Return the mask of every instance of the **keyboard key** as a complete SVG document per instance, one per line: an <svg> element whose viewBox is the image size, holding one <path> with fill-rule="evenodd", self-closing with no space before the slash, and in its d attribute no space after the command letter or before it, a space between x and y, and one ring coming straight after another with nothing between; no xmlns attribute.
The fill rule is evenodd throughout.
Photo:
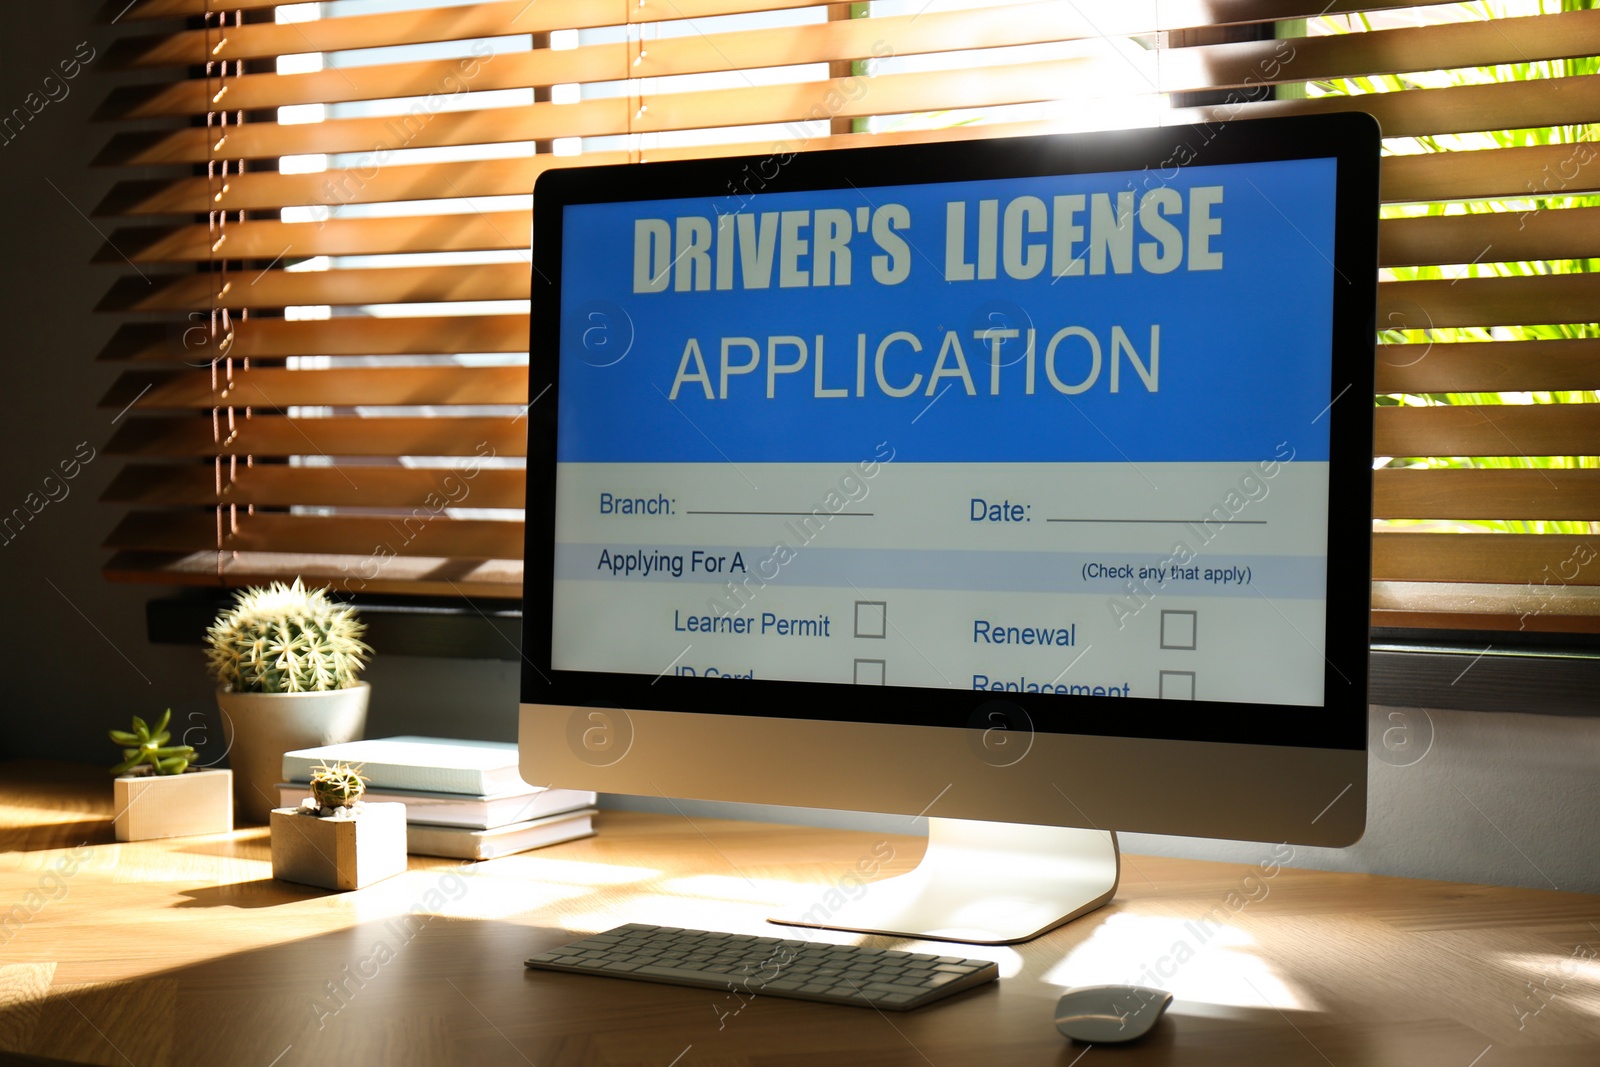
<svg viewBox="0 0 1600 1067"><path fill-rule="evenodd" d="M877 982L873 982L863 987L863 991L867 993L903 994L914 997L925 991L921 987Z"/></svg>
<svg viewBox="0 0 1600 1067"><path fill-rule="evenodd" d="M701 970L694 970L656 965L650 965L638 968L638 973L647 976L668 979L676 979L685 981L700 980L713 986L717 986L729 981L736 982L742 981L746 976L733 972L720 972Z"/></svg>

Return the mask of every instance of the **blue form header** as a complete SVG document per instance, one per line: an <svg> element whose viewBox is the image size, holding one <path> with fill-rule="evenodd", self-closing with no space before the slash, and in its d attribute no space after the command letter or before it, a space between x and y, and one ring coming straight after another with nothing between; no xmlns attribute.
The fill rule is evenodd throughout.
<svg viewBox="0 0 1600 1067"><path fill-rule="evenodd" d="M898 462L1254 461L1290 439L1303 460L1327 459L1327 420L1314 420L1329 402L1336 163L1330 158L1183 168L1171 181L1146 172L1119 172L567 206L563 219L558 456L560 462L815 462L852 460L881 440L895 441Z"/></svg>

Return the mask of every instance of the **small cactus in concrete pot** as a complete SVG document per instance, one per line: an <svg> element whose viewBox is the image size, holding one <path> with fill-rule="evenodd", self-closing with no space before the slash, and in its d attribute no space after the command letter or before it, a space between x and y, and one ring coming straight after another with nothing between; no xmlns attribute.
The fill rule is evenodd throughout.
<svg viewBox="0 0 1600 1067"><path fill-rule="evenodd" d="M337 809L351 809L358 803L366 788L366 779L360 774L361 766L353 767L343 762L338 762L331 766L320 764L312 770L309 786L318 813L341 813ZM310 805L306 804L304 809L310 814Z"/></svg>
<svg viewBox="0 0 1600 1067"><path fill-rule="evenodd" d="M274 878L331 889L352 890L405 871L406 867L407 828L404 804L395 802L362 802L366 784L359 767L340 762L333 765L321 764L313 768L309 787L312 793L298 808L274 809L270 814L272 859Z"/></svg>

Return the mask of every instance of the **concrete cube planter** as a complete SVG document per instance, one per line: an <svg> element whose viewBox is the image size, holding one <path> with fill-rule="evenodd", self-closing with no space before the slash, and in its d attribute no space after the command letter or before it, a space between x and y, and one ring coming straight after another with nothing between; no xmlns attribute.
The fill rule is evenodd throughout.
<svg viewBox="0 0 1600 1067"><path fill-rule="evenodd" d="M230 771L213 769L175 775L126 776L114 779L114 829L117 841L132 841L229 832L233 829L232 775Z"/></svg>
<svg viewBox="0 0 1600 1067"><path fill-rule="evenodd" d="M354 890L403 872L407 866L405 805L400 803L364 803L358 815L345 818L305 815L292 808L271 810L270 817L273 876L282 880L329 889Z"/></svg>

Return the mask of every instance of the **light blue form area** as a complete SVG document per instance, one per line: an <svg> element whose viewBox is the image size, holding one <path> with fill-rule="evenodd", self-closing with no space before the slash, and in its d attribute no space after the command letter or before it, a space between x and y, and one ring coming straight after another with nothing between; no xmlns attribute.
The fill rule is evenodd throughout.
<svg viewBox="0 0 1600 1067"><path fill-rule="evenodd" d="M776 556L774 546L736 545L669 546L607 543L564 543L556 546L554 575L557 581L663 582L701 590L725 590L729 581L754 589L762 586L897 589L1134 595L1129 583L1146 593L1199 596L1263 596L1274 599L1319 600L1326 597L1325 559L1318 556L1276 555L1236 556L1199 553L1192 563L1202 577L1191 579L1169 575L1163 585L1154 578L1140 580L1138 568L1169 568L1169 557L1162 554L802 547ZM661 556L682 556L681 578L653 563L651 573L615 574L599 565L604 551L614 558L636 553L659 561ZM730 560L739 552L746 570L712 575L692 571L689 558L694 549ZM1085 568L1094 565L1132 565L1134 578L1085 576ZM1202 576L1208 571L1233 573L1235 581L1208 581Z"/></svg>

